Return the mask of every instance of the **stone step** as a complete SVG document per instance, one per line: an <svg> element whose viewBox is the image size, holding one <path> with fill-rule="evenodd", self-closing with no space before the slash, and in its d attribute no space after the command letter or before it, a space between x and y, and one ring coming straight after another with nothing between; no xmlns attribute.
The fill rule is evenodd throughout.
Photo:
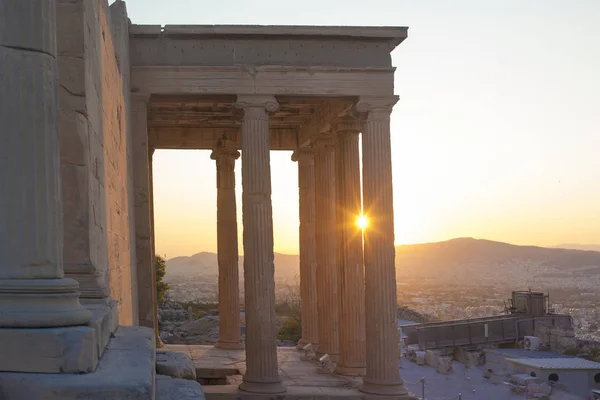
<svg viewBox="0 0 600 400"><path fill-rule="evenodd" d="M152 329L144 327L119 326L114 335L110 340L95 371L87 374L49 374L0 372L0 399L5 400L35 400L39 399L48 400L73 400L77 399L96 400L116 399L123 400L154 400L155 356L155 336Z"/></svg>
<svg viewBox="0 0 600 400"><path fill-rule="evenodd" d="M172 378L170 376L162 375L156 375L156 400L204 400L205 398L201 385L197 382L186 379Z"/></svg>

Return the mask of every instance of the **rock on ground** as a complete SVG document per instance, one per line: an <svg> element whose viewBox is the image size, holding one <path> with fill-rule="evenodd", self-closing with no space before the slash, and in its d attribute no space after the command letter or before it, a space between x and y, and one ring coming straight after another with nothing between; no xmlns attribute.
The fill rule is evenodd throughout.
<svg viewBox="0 0 600 400"><path fill-rule="evenodd" d="M194 364L190 357L185 354L176 352L166 351L156 351L156 373L162 375L166 375L170 377L196 381L196 372Z"/></svg>
<svg viewBox="0 0 600 400"><path fill-rule="evenodd" d="M156 400L204 400L205 398L201 385L197 382L183 379L174 379L168 376L160 375L156 375L156 390L155 392Z"/></svg>

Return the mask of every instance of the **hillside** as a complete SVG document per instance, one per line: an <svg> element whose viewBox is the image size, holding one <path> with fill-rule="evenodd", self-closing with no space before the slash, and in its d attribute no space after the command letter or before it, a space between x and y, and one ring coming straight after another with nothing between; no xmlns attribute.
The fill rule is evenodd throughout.
<svg viewBox="0 0 600 400"><path fill-rule="evenodd" d="M441 242L396 246L396 268L401 269L406 268L410 269L417 268L422 272L427 271L431 272L450 267L473 265L477 265L484 269L488 267L493 268L499 265L517 264L573 270L584 269L588 271L600 272L600 252L596 251L568 249L564 248L548 248L533 246L521 246L486 240L467 238L459 238ZM167 260L167 277L178 276L186 276L190 277L201 276L209 277L218 275L217 254L210 252L201 252L188 257L177 257ZM297 255L275 253L275 273L278 278L293 278L299 274L298 269L299 259ZM243 261L243 255L239 262L241 272ZM560 245L565 248L570 245Z"/></svg>
<svg viewBox="0 0 600 400"><path fill-rule="evenodd" d="M205 277L218 276L218 267L217 254L210 252L201 252L190 256L185 256L175 257L167 260L167 274L166 278L169 279L178 276L197 277L201 276ZM276 253L274 255L276 277L284 279L294 278L298 273L298 266L299 260L297 255L291 255ZM242 255L239 259L240 276L243 273L243 265L244 259Z"/></svg>

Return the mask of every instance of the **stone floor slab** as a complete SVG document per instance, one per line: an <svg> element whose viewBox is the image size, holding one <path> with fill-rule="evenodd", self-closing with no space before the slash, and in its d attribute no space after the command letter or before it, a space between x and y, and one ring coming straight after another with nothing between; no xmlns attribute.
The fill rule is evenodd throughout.
<svg viewBox="0 0 600 400"><path fill-rule="evenodd" d="M212 346L204 345L166 345L166 349L191 355L198 375L227 376L228 385L203 385L202 389L207 400L244 400L273 399L282 400L361 399L374 399L379 398L361 393L357 389L362 381L362 378L341 376L323 370L316 361L304 361L300 359L302 353L293 348L278 348L278 362L280 375L287 392L283 394L269 395L252 394L238 391L238 386L241 381L241 375L245 370L245 352L241 350L231 350L217 349Z"/></svg>

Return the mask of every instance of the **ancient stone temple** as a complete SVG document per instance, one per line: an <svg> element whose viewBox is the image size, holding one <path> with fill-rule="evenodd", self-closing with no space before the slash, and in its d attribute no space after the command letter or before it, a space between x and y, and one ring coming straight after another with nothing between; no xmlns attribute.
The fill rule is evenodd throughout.
<svg viewBox="0 0 600 400"><path fill-rule="evenodd" d="M308 344L335 363L337 375L363 376L361 396L382 395L400 399L411 398L399 374L390 135L390 114L397 100L390 52L408 36L405 27L223 26L134 25L130 21L123 1L108 6L107 0L0 0L0 372L0 399L75 398L155 399L155 355L158 329L154 261L152 158L155 149L209 149L216 168L204 174L217 174L220 339L216 348L245 351L246 368L238 394L285 395L287 389L279 372L276 345L270 150L291 150L299 171L300 267L303 322L300 348ZM243 220L244 300L239 295L237 220ZM243 215L236 216L234 168L242 168ZM239 304L243 300L246 312L246 341L241 343ZM354 223L364 210L371 223L364 232Z"/></svg>

